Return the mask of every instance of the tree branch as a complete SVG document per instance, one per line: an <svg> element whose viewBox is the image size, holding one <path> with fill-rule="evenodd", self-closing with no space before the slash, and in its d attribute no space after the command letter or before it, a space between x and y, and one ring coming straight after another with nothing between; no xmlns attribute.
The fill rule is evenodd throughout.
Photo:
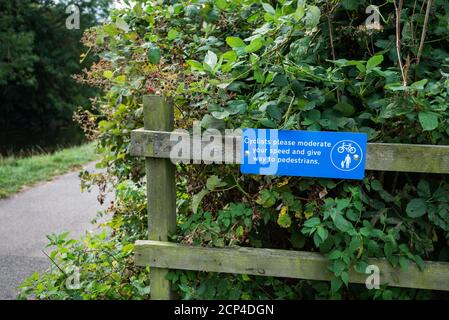
<svg viewBox="0 0 449 320"><path fill-rule="evenodd" d="M330 10L327 16L328 27L329 31L330 44L332 57L335 62L336 58L336 57L334 45L333 31L332 24L332 15L334 10L335 10L338 5L337 3L331 10ZM338 104L340 101L340 92L341 91L337 90L337 98Z"/></svg>
<svg viewBox="0 0 449 320"><path fill-rule="evenodd" d="M416 64L419 65L422 54L423 49L426 35L430 13L431 6L432 4L432 0L428 0L427 2L427 6L426 11L425 18L423 26L423 31L422 31L420 43L418 51Z"/></svg>
<svg viewBox="0 0 449 320"><path fill-rule="evenodd" d="M399 66L401 72L402 82L402 83L405 87L407 84L407 79L405 74L401 56L401 23L400 19L403 6L403 0L399 0L399 5L397 5L396 0L393 1L395 7L396 15L396 48Z"/></svg>

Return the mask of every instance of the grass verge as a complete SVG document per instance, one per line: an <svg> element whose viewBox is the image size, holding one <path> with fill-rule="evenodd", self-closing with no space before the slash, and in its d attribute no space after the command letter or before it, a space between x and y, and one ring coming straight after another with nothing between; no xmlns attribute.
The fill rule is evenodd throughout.
<svg viewBox="0 0 449 320"><path fill-rule="evenodd" d="M88 162L93 161L97 158L95 151L95 143L90 143L81 146L64 149L51 154L36 155L24 158L8 157L0 157L0 199L5 198L21 190L26 186L30 186L38 182L52 179L54 177L72 170Z"/></svg>

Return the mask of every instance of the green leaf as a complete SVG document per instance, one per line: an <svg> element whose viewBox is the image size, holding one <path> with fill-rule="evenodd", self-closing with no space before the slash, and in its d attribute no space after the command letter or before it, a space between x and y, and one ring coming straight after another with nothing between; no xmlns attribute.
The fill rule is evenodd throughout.
<svg viewBox="0 0 449 320"><path fill-rule="evenodd" d="M187 64L191 66L192 68L192 70L202 71L204 70L203 66L200 62L193 60L187 60Z"/></svg>
<svg viewBox="0 0 449 320"><path fill-rule="evenodd" d="M331 280L331 291L333 292L337 292L341 287L343 283L341 279L338 277L333 276Z"/></svg>
<svg viewBox="0 0 449 320"><path fill-rule="evenodd" d="M272 15L275 15L275 10L270 4L266 3L262 3L262 7L263 7L265 11Z"/></svg>
<svg viewBox="0 0 449 320"><path fill-rule="evenodd" d="M367 71L368 72L383 62L384 58L382 55L376 55L372 57L367 61L366 67Z"/></svg>
<svg viewBox="0 0 449 320"><path fill-rule="evenodd" d="M348 117L352 116L355 112L355 108L350 104L346 102L342 101L335 105L334 109L338 111L343 115Z"/></svg>
<svg viewBox="0 0 449 320"><path fill-rule="evenodd" d="M208 190L212 191L216 189L217 188L226 186L226 183L221 180L218 176L214 175L211 175L213 176L209 177L206 183L206 186Z"/></svg>
<svg viewBox="0 0 449 320"><path fill-rule="evenodd" d="M126 81L126 76L124 75L119 75L121 76L117 76L115 79L115 81L119 84L124 84Z"/></svg>
<svg viewBox="0 0 449 320"><path fill-rule="evenodd" d="M379 180L373 180L371 183L371 187L372 187L374 191L379 191L383 190L382 184L381 184Z"/></svg>
<svg viewBox="0 0 449 320"><path fill-rule="evenodd" d="M320 225L317 229L317 233L320 238L321 238L322 242L323 242L327 239L328 235L328 231L324 228L321 226Z"/></svg>
<svg viewBox="0 0 449 320"><path fill-rule="evenodd" d="M229 5L226 0L215 0L215 4L218 8L222 10L226 9Z"/></svg>
<svg viewBox="0 0 449 320"><path fill-rule="evenodd" d="M126 255L127 254L131 253L134 249L134 244L130 243L132 244L129 244L125 245L122 249L122 253L123 251Z"/></svg>
<svg viewBox="0 0 449 320"><path fill-rule="evenodd" d="M341 279L346 286L346 288L349 284L349 276L348 272L342 272L340 276L341 278Z"/></svg>
<svg viewBox="0 0 449 320"><path fill-rule="evenodd" d="M415 262L420 270L423 271L425 267L425 265L423 260L420 256L416 255L414 257Z"/></svg>
<svg viewBox="0 0 449 320"><path fill-rule="evenodd" d="M231 115L240 114L244 114L247 108L247 103L243 100L232 100L227 103L226 109Z"/></svg>
<svg viewBox="0 0 449 320"><path fill-rule="evenodd" d="M122 30L126 33L128 33L130 30L130 28L128 24L127 24L123 18L117 16L115 24L118 28Z"/></svg>
<svg viewBox="0 0 449 320"><path fill-rule="evenodd" d="M349 208L347 207L351 204L351 200L347 198L342 198L344 199L336 199L336 209L338 213L340 213L344 211L344 209Z"/></svg>
<svg viewBox="0 0 449 320"><path fill-rule="evenodd" d="M237 59L237 55L235 51L231 50L222 54L221 59L222 57L224 61L225 59L228 63L233 62Z"/></svg>
<svg viewBox="0 0 449 320"><path fill-rule="evenodd" d="M366 272L368 266L369 266L367 262L365 261L361 261L359 260L354 267L354 270L359 273L365 273L365 270Z"/></svg>
<svg viewBox="0 0 449 320"><path fill-rule="evenodd" d="M244 234L244 230L243 226L240 225L236 230L235 234L237 235L235 236L242 237Z"/></svg>
<svg viewBox="0 0 449 320"><path fill-rule="evenodd" d="M287 77L283 74L281 73L279 73L275 75L273 79L273 84L278 87L281 88L288 86L289 84Z"/></svg>
<svg viewBox="0 0 449 320"><path fill-rule="evenodd" d="M168 33L167 38L168 40L172 40L176 39L179 34L179 32L175 29L170 29L170 31Z"/></svg>
<svg viewBox="0 0 449 320"><path fill-rule="evenodd" d="M226 39L226 43L232 48L238 48L245 47L245 44L243 40L242 40L238 37L227 37Z"/></svg>
<svg viewBox="0 0 449 320"><path fill-rule="evenodd" d="M197 194L195 194L192 198L192 209L193 213L196 213L201 202L205 195L206 196L209 192L209 191L205 189L204 189Z"/></svg>
<svg viewBox="0 0 449 320"><path fill-rule="evenodd" d="M313 123L317 121L321 118L321 112L319 110L313 109L307 113L306 120L309 120L310 123Z"/></svg>
<svg viewBox="0 0 449 320"><path fill-rule="evenodd" d="M402 83L395 82L397 83L390 83L385 85L384 87L386 90L390 90L394 92L397 91L405 91L409 88L408 87L401 84Z"/></svg>
<svg viewBox="0 0 449 320"><path fill-rule="evenodd" d="M223 218L222 221L224 226L227 228L230 226L231 222L232 221L228 218Z"/></svg>
<svg viewBox="0 0 449 320"><path fill-rule="evenodd" d="M262 118L264 119L259 120L260 125L267 128L276 128L276 124L270 119L266 118Z"/></svg>
<svg viewBox="0 0 449 320"><path fill-rule="evenodd" d="M427 112L420 112L418 115L419 121L424 131L430 131L436 129L438 126L438 115L433 112L429 112L425 111Z"/></svg>
<svg viewBox="0 0 449 320"><path fill-rule="evenodd" d="M316 227L322 223L318 217L312 217L304 222L304 226L310 228L312 228Z"/></svg>
<svg viewBox="0 0 449 320"><path fill-rule="evenodd" d="M410 88L414 90L424 90L424 86L427 84L428 80L426 79L422 79L422 80L415 82L410 85Z"/></svg>
<svg viewBox="0 0 449 320"><path fill-rule="evenodd" d="M390 241L389 241L385 243L384 248L384 252L387 259L391 259L394 252L395 252L396 246Z"/></svg>
<svg viewBox="0 0 449 320"><path fill-rule="evenodd" d="M426 212L427 208L427 204L426 203L423 199L419 198L416 198L411 200L408 204L406 208L406 212L409 217L415 218L423 216Z"/></svg>
<svg viewBox="0 0 449 320"><path fill-rule="evenodd" d="M430 187L428 181L424 180L420 180L417 186L418 195L423 198L428 198L431 196L431 192Z"/></svg>
<svg viewBox="0 0 449 320"><path fill-rule="evenodd" d="M402 270L405 272L409 271L408 270L409 259L408 261L408 259L402 256L400 257L399 258L399 265L400 265Z"/></svg>
<svg viewBox="0 0 449 320"><path fill-rule="evenodd" d="M218 60L217 55L213 52L209 50L206 55L204 61L205 64L210 67L211 70L210 71L214 70L214 69L216 65Z"/></svg>
<svg viewBox="0 0 449 320"><path fill-rule="evenodd" d="M342 256L342 252L340 250L334 249L335 250L331 251L328 257L331 260L341 259L339 258Z"/></svg>
<svg viewBox="0 0 449 320"><path fill-rule="evenodd" d="M314 28L315 27L319 24L321 13L320 9L316 6L315 6L311 5L313 6L308 6L307 12L305 18L305 23L306 27L310 28Z"/></svg>
<svg viewBox="0 0 449 320"><path fill-rule="evenodd" d="M280 214L277 221L278 225L282 227L283 228L288 228L290 227L292 222L291 219L290 215L287 213L283 214Z"/></svg>
<svg viewBox="0 0 449 320"><path fill-rule="evenodd" d="M107 79L111 79L113 76L113 72L109 70L105 70L107 71L104 71L103 76Z"/></svg>
<svg viewBox="0 0 449 320"><path fill-rule="evenodd" d="M245 282L250 281L251 281L250 277L246 274L242 274L242 280L247 281Z"/></svg>
<svg viewBox="0 0 449 320"><path fill-rule="evenodd" d="M300 21L304 16L305 15L305 11L303 5L302 5L298 3L297 9L296 10L294 14L294 18L296 21Z"/></svg>
<svg viewBox="0 0 449 320"><path fill-rule="evenodd" d="M355 222L356 221L360 218L360 214L355 211L351 209L348 209L346 213L346 217L350 220Z"/></svg>
<svg viewBox="0 0 449 320"><path fill-rule="evenodd" d="M360 4L360 1L358 0L344 0L341 2L343 6L346 10L354 10L358 8Z"/></svg>
<svg viewBox="0 0 449 320"><path fill-rule="evenodd" d="M385 300L392 300L393 298L393 292L390 290L386 290L382 292L382 299Z"/></svg>
<svg viewBox="0 0 449 320"><path fill-rule="evenodd" d="M222 238L217 238L213 240L213 245L216 247L224 247L225 243L224 244L224 239Z"/></svg>
<svg viewBox="0 0 449 320"><path fill-rule="evenodd" d="M161 59L161 51L159 47L155 45L152 44L149 49L148 52L148 58L150 63L153 64L159 64Z"/></svg>
<svg viewBox="0 0 449 320"><path fill-rule="evenodd" d="M335 216L334 223L337 228L338 229L343 232L348 232L352 230L353 228L352 224L347 220L344 218L342 214L338 214Z"/></svg>
<svg viewBox="0 0 449 320"><path fill-rule="evenodd" d="M364 72L366 71L366 67L365 66L364 61L353 60L339 59L337 60L335 60L334 63L338 66L342 67L349 66L355 66L360 72Z"/></svg>
<svg viewBox="0 0 449 320"><path fill-rule="evenodd" d="M245 52L250 53L255 52L260 49L263 45L263 42L261 38L256 38L251 41L249 45L245 46Z"/></svg>
<svg viewBox="0 0 449 320"><path fill-rule="evenodd" d="M277 199L275 193L269 190L265 189L259 193L259 197L257 198L256 202L266 208L272 207L275 203Z"/></svg>
<svg viewBox="0 0 449 320"><path fill-rule="evenodd" d="M316 247L320 247L320 246L322 243L322 241L320 237L316 231L313 236L313 240Z"/></svg>
<svg viewBox="0 0 449 320"><path fill-rule="evenodd" d="M108 24L103 26L103 29L106 34L110 36L114 36L120 33L116 25L114 24Z"/></svg>
<svg viewBox="0 0 449 320"><path fill-rule="evenodd" d="M271 118L275 120L279 120L282 118L282 114L277 105L271 104L267 107L267 113Z"/></svg>
<svg viewBox="0 0 449 320"><path fill-rule="evenodd" d="M217 119L220 120L224 119L230 116L232 114L227 110L222 108L221 110L217 111L215 111L211 112L212 116Z"/></svg>

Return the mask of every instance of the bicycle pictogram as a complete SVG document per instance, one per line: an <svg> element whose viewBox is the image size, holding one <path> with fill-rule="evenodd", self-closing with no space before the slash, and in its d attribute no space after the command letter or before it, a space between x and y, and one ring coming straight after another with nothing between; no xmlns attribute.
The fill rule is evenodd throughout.
<svg viewBox="0 0 449 320"><path fill-rule="evenodd" d="M352 143L348 143L348 144L343 143L342 145L337 148L338 153L348 152L352 154L354 154L356 152L356 148L352 146Z"/></svg>

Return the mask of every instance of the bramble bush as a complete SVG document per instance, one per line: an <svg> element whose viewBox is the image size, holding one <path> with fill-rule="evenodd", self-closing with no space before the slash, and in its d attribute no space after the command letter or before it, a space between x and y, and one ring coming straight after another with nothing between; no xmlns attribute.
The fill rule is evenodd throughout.
<svg viewBox="0 0 449 320"><path fill-rule="evenodd" d="M148 94L164 95L173 99L177 127L189 129L194 121L200 121L203 129L229 129L246 127L297 130L367 132L370 142L449 144L448 96L449 56L447 47L449 16L449 4L444 0L426 1L344 1L173 0L169 1L138 1L126 9L111 11L110 23L88 30L85 44L102 59L85 73L83 81L104 89L104 95L86 121L96 121L95 129L107 174L101 176L84 173L84 185L114 183L117 200L109 210L109 235L91 236L79 241L61 239L52 258L60 269L30 278L22 287L21 297L56 298L149 298L149 269L135 268L130 257L133 241L146 238L144 161L129 156L130 131L142 127L142 96ZM364 274L369 257L384 257L394 266L406 270L412 263L422 268L423 260L449 261L449 184L445 175L416 174L392 172L367 172L364 181L241 175L237 166L179 165L177 169L177 194L178 230L171 241L213 247L240 246L291 249L320 252L329 258L329 269L333 275L331 282L195 272L173 271L168 276L181 299L423 299L449 296L440 292L383 286L378 290L367 290L364 285L348 284L348 273L351 269ZM76 266L82 269L80 291L69 291L64 286L65 274L61 271ZM371 4L378 5L380 23L366 24L365 8ZM89 252L93 243L98 253ZM115 256L111 261L108 252Z"/></svg>

